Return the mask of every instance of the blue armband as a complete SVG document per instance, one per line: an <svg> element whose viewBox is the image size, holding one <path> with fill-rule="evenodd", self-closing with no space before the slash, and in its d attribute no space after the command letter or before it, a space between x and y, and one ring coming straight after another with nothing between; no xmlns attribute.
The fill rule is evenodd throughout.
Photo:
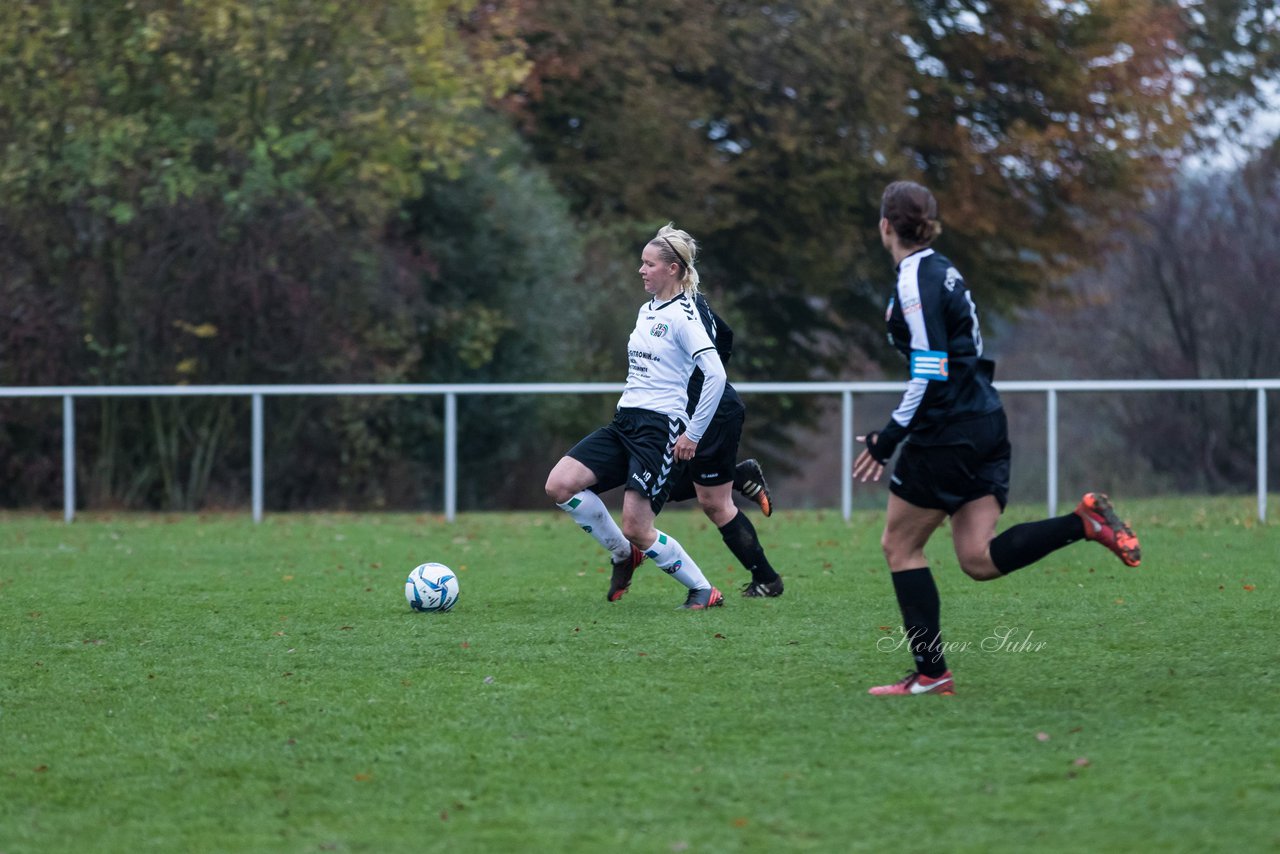
<svg viewBox="0 0 1280 854"><path fill-rule="evenodd" d="M910 361L912 378L920 378L932 381L947 381L949 376L948 355L945 351L912 351Z"/></svg>

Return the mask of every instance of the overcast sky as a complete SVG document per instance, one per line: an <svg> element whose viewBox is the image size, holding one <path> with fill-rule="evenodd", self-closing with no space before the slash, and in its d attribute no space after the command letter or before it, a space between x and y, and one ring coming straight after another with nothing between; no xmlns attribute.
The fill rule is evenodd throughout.
<svg viewBox="0 0 1280 854"><path fill-rule="evenodd" d="M1191 158L1185 166L1195 172L1201 169L1227 170L1241 166L1247 159L1250 145L1255 148L1265 146L1280 137L1280 84L1273 83L1263 87L1270 104L1270 109L1259 110L1249 129L1239 141L1229 138L1224 134L1217 151L1204 157Z"/></svg>

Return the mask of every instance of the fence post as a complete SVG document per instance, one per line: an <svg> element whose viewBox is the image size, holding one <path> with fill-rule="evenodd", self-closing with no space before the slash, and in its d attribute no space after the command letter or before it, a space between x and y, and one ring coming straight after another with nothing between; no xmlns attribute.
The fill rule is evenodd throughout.
<svg viewBox="0 0 1280 854"><path fill-rule="evenodd" d="M75 456L75 433L74 400L71 395L63 395L63 435L64 501L64 520L67 524L73 521L75 513L76 479Z"/></svg>
<svg viewBox="0 0 1280 854"><path fill-rule="evenodd" d="M1057 395L1055 389L1047 389L1047 409L1046 413L1047 427L1047 465L1048 517L1057 516L1058 490L1058 466L1057 447L1058 443L1057 414Z"/></svg>
<svg viewBox="0 0 1280 854"><path fill-rule="evenodd" d="M852 472L854 437L853 418L854 414L852 392L846 389L842 394L842 466L840 474L842 486L841 503L843 519L847 522L851 519L852 511Z"/></svg>
<svg viewBox="0 0 1280 854"><path fill-rule="evenodd" d="M445 392L445 457L444 461L445 479L445 513L446 521L453 522L456 516L457 488L457 395L452 392Z"/></svg>
<svg viewBox="0 0 1280 854"><path fill-rule="evenodd" d="M263 515L264 455L264 428L263 397L262 393L253 393L252 398L252 421L251 452L252 484L252 515L254 523L261 522Z"/></svg>
<svg viewBox="0 0 1280 854"><path fill-rule="evenodd" d="M1268 438L1267 405L1266 390L1262 388L1257 388L1257 449L1256 453L1258 517L1261 523L1265 523L1267 518L1267 473L1268 457L1267 450Z"/></svg>

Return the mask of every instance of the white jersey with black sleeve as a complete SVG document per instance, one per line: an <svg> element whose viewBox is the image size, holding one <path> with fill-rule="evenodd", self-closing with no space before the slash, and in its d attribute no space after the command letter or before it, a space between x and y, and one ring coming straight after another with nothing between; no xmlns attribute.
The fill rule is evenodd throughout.
<svg viewBox="0 0 1280 854"><path fill-rule="evenodd" d="M662 303L652 299L642 306L628 343L628 376L618 407L643 409L664 414L687 425L685 433L692 442L700 440L717 407L725 385L726 374L717 351L700 318L693 300L683 293ZM704 375L703 390L692 417L686 414L689 379L695 367L701 368Z"/></svg>

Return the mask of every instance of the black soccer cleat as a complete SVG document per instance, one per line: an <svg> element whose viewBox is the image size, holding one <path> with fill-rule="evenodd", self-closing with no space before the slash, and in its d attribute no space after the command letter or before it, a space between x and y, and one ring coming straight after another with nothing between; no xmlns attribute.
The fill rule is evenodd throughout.
<svg viewBox="0 0 1280 854"><path fill-rule="evenodd" d="M644 552L632 544L630 555L625 559L613 562L610 585L607 595L607 601L614 602L620 600L630 586L635 569L642 563L645 558Z"/></svg>
<svg viewBox="0 0 1280 854"><path fill-rule="evenodd" d="M713 587L699 589L690 589L687 596L686 601L677 609L701 610L724 605L723 595L717 588Z"/></svg>
<svg viewBox="0 0 1280 854"><path fill-rule="evenodd" d="M751 581L746 583L742 588L741 595L747 598L775 598L781 596L784 590L783 580L780 576L770 583Z"/></svg>
<svg viewBox="0 0 1280 854"><path fill-rule="evenodd" d="M761 468L757 460L749 459L739 462L735 468L734 488L748 498L759 504L763 513L767 518L774 511L768 487Z"/></svg>

